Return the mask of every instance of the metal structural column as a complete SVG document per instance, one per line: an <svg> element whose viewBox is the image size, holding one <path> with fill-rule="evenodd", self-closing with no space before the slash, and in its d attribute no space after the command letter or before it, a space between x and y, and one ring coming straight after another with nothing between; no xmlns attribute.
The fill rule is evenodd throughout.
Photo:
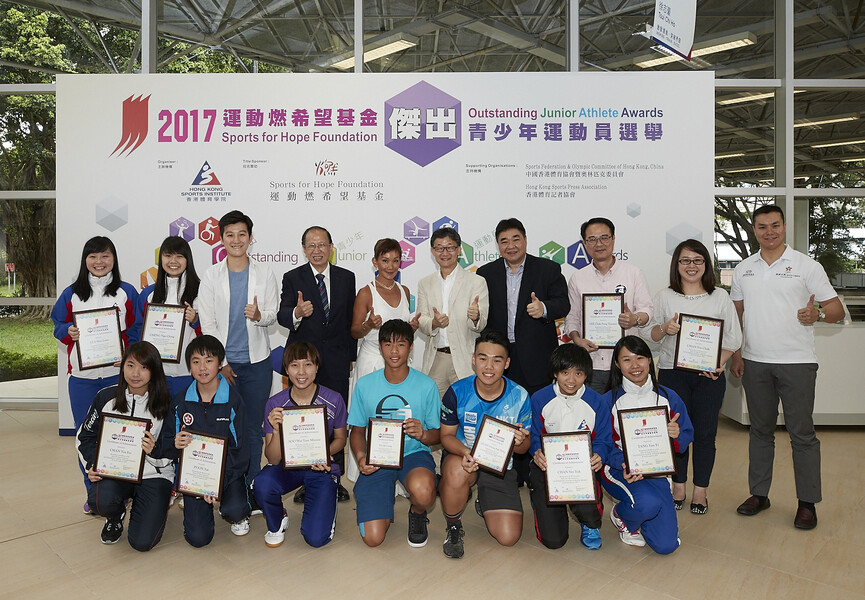
<svg viewBox="0 0 865 600"><path fill-rule="evenodd" d="M579 48L579 2L568 2L567 9L567 33L566 64L566 70L572 72L579 72L579 59L580 55Z"/></svg>
<svg viewBox="0 0 865 600"><path fill-rule="evenodd" d="M142 0L141 5L141 53L142 73L156 73L158 64L157 61L158 39L157 29L158 21L158 12L159 0Z"/></svg>

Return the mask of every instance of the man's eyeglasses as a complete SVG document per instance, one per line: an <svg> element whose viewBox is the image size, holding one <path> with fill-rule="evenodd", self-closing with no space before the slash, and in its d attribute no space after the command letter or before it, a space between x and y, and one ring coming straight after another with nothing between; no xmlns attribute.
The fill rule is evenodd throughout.
<svg viewBox="0 0 865 600"><path fill-rule="evenodd" d="M600 242L605 245L610 242L613 238L613 236L606 234L599 236L592 236L585 239L586 242L590 244L596 244Z"/></svg>
<svg viewBox="0 0 865 600"><path fill-rule="evenodd" d="M454 253L458 250L459 246L434 246L432 250L438 254L447 253Z"/></svg>
<svg viewBox="0 0 865 600"><path fill-rule="evenodd" d="M315 244L311 243L304 246L305 249L310 252L316 250L326 250L331 244L322 242Z"/></svg>

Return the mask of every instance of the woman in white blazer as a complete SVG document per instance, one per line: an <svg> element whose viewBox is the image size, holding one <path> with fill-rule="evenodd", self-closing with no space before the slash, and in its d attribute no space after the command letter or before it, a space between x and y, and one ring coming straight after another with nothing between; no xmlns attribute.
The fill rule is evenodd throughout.
<svg viewBox="0 0 865 600"><path fill-rule="evenodd" d="M220 235L227 254L225 260L209 268L201 279L198 308L202 332L220 339L226 350L226 359L220 371L229 383L236 386L243 399L249 431L250 459L246 482L251 482L260 469L262 449L262 427L265 404L270 395L273 377L270 356L268 326L275 322L279 303L279 295L277 281L270 268L248 257L247 252L252 238L252 220L237 210L225 214L219 222Z"/></svg>

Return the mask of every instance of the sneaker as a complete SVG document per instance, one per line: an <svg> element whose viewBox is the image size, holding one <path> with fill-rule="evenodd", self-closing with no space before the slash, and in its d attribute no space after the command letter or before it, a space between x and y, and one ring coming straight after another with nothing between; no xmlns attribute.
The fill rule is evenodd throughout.
<svg viewBox="0 0 865 600"><path fill-rule="evenodd" d="M123 529L123 523L122 521L124 514L118 519L107 519L101 533L101 540L103 544L112 544L117 543L122 535Z"/></svg>
<svg viewBox="0 0 865 600"><path fill-rule="evenodd" d="M171 493L170 493L168 505L170 509L173 505L174 505L179 496L176 491L176 490L172 489Z"/></svg>
<svg viewBox="0 0 865 600"><path fill-rule="evenodd" d="M426 511L419 514L413 513L410 508L408 519L409 517L408 534L407 539L410 546L416 548L424 547L428 540L428 534L427 525L429 521Z"/></svg>
<svg viewBox="0 0 865 600"><path fill-rule="evenodd" d="M631 533L621 519L617 516L615 508L614 506L610 513L611 522L616 527L620 534L621 539L624 544L640 547L647 545L646 544L645 540L640 532Z"/></svg>
<svg viewBox="0 0 865 600"><path fill-rule="evenodd" d="M596 550L601 548L602 544L602 539L598 529L589 528L588 526L581 524L582 533L581 534L581 543L587 548L591 550Z"/></svg>
<svg viewBox="0 0 865 600"><path fill-rule="evenodd" d="M305 500L305 486L301 486L295 494L293 498L293 502L299 504L304 504Z"/></svg>
<svg viewBox="0 0 865 600"><path fill-rule="evenodd" d="M285 532L289 523L289 518L285 511L278 531L274 532L269 531L264 535L265 542L268 547L275 548L280 546L284 542Z"/></svg>
<svg viewBox="0 0 865 600"><path fill-rule="evenodd" d="M262 510L255 499L255 498L251 488L249 491L249 498L251 509L250 516L255 516L264 514Z"/></svg>
<svg viewBox="0 0 865 600"><path fill-rule="evenodd" d="M460 521L447 524L446 538L443 544L443 552L446 557L458 559L463 557L464 553L464 545L463 541L464 535L464 530Z"/></svg>
<svg viewBox="0 0 865 600"><path fill-rule="evenodd" d="M248 534L250 530L249 518L245 518L240 521L235 523L231 523L230 529L233 534L237 536L243 536Z"/></svg>
<svg viewBox="0 0 865 600"><path fill-rule="evenodd" d="M183 494L178 495L180 496L178 501L177 503L180 509L183 509L184 507L184 498Z"/></svg>
<svg viewBox="0 0 865 600"><path fill-rule="evenodd" d="M85 502L83 506L83 513L89 515L94 515L95 513L90 507L88 502Z"/></svg>

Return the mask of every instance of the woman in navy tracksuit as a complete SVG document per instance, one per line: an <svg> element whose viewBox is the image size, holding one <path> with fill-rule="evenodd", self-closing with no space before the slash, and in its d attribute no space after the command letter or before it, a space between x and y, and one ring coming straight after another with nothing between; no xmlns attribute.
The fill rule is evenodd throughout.
<svg viewBox="0 0 865 600"><path fill-rule="evenodd" d="M614 446L603 472L602 484L606 491L619 501L610 512L611 521L617 528L624 543L636 546L649 545L656 553L671 554L679 545L677 518L668 477L647 478L627 472L622 447L622 443L618 420L618 411L627 409L666 406L671 416L667 431L676 453L683 451L693 441L693 428L683 402L675 392L658 384L651 352L647 344L638 336L625 336L615 346L611 368L610 390L603 396L610 408L613 431L612 437Z"/></svg>
<svg viewBox="0 0 865 600"><path fill-rule="evenodd" d="M88 495L88 503L96 513L107 518L100 537L105 544L117 543L122 534L127 501L133 499L129 523L128 540L133 549L147 552L159 542L164 531L168 506L175 470L173 460L164 456L161 434L164 420L168 415L170 398L159 352L149 342L138 342L130 346L124 353L118 385L102 389L96 396L77 434L77 447L80 464L87 473L91 484ZM146 454L141 483L101 478L93 469L102 415L121 415L148 419L151 424L142 441L142 447Z"/></svg>

